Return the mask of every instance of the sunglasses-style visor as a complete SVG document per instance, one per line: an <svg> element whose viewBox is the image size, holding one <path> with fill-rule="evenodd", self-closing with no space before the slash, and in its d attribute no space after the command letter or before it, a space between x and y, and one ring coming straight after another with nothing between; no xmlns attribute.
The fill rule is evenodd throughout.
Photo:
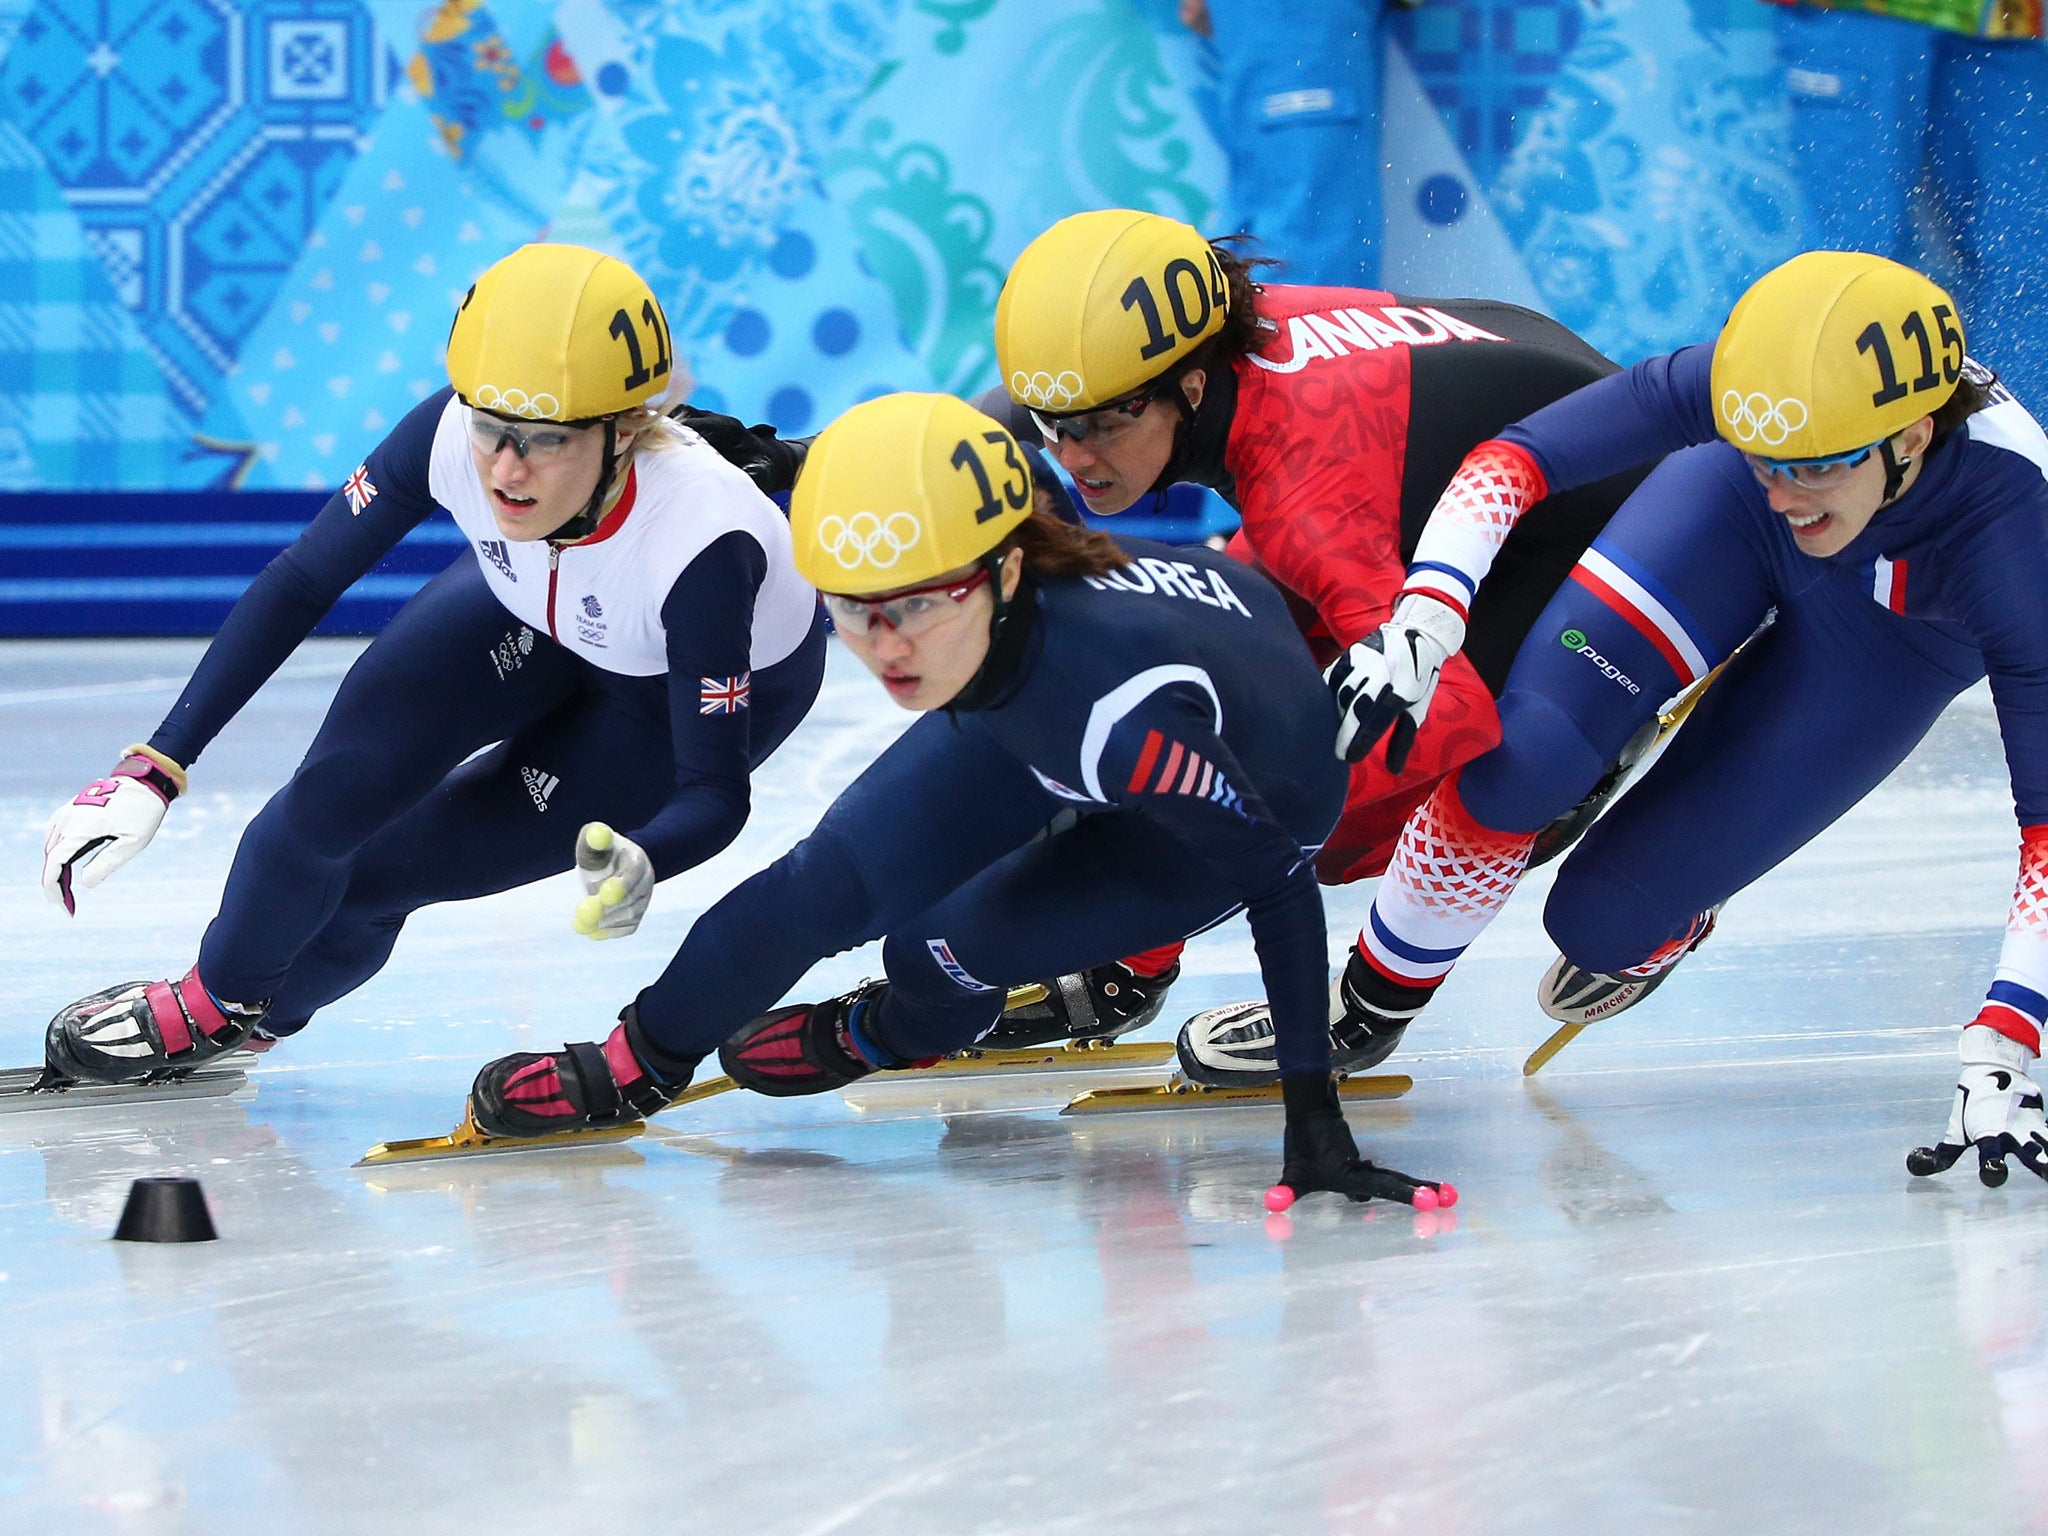
<svg viewBox="0 0 2048 1536"><path fill-rule="evenodd" d="M1804 460L1775 460L1748 454L1743 455L1750 466L1758 475L1771 479L1783 479L1805 489L1819 489L1833 483L1845 472L1861 464L1870 458L1879 445L1874 443L1840 455Z"/></svg>
<svg viewBox="0 0 2048 1536"><path fill-rule="evenodd" d="M967 596L991 579L988 567L980 565L966 578L910 589L879 600L827 593L822 598L836 628L842 633L865 638L884 625L903 637L912 637L929 630L952 613Z"/></svg>
<svg viewBox="0 0 2048 1536"><path fill-rule="evenodd" d="M1052 444L1061 439L1084 441L1103 434L1113 434L1143 414L1161 392L1162 386L1150 385L1122 401L1071 415L1053 415L1034 409L1028 413L1047 443Z"/></svg>

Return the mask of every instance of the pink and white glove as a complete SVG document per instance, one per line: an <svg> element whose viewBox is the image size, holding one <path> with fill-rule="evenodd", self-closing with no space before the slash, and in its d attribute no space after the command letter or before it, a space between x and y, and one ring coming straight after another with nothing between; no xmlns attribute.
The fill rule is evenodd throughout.
<svg viewBox="0 0 2048 1536"><path fill-rule="evenodd" d="M159 828L171 802L187 788L185 769L145 746L133 746L107 777L94 781L53 815L45 836L42 887L48 899L75 915L74 880L88 889L94 888L146 847Z"/></svg>

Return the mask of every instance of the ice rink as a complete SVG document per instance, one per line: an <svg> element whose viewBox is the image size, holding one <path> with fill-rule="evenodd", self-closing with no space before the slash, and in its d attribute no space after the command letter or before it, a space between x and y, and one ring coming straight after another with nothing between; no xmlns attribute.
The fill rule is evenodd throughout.
<svg viewBox="0 0 2048 1536"><path fill-rule="evenodd" d="M1902 1155L1941 1131L1954 1081L1954 1036L1988 982L2013 877L2015 829L1988 695L1968 694L1890 785L1727 912L1714 938L1648 1005L1586 1035L1527 1083L1519 1063L1550 1030L1531 998L1549 949L1533 881L1412 1032L1410 1096L1350 1113L1367 1155L1461 1185L1464 1201L1443 1217L1319 1196L1269 1222L1259 1198L1279 1169L1277 1109L1059 1118L1074 1079L986 1088L906 1082L795 1102L731 1094L663 1116L653 1134L617 1147L354 1170L371 1142L447 1130L478 1065L500 1052L599 1037L708 901L789 844L906 719L839 653L818 710L757 780L753 823L731 851L665 886L636 939L597 947L571 933L572 879L419 915L384 974L264 1060L234 1098L0 1115L0 1533L100 1533L861 1533L1968 1533L2048 1530L2048 1191L2018 1166L2005 1189L1908 1178ZM197 643L48 642L0 645L0 920L7 962L0 1065L39 1062L44 1021L63 1002L116 981L183 973L214 905L240 828L291 770L355 645L311 643L206 754L154 845L67 918L36 887L46 816L162 717L200 651ZM199 1175L223 1239L156 1248L108 1241L132 1177ZM1198 940L1161 1024L1258 990L1243 922ZM804 993L839 990L875 968L867 951L821 965ZM1366 911L1367 887L1328 892L1334 951Z"/></svg>

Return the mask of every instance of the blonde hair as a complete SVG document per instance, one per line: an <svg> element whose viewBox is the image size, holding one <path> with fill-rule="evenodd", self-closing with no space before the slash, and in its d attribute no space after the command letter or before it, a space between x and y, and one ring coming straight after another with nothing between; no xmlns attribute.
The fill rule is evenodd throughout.
<svg viewBox="0 0 2048 1536"><path fill-rule="evenodd" d="M645 404L621 412L614 418L618 431L634 433L631 452L657 452L685 445L694 439L694 434L667 415L661 405Z"/></svg>

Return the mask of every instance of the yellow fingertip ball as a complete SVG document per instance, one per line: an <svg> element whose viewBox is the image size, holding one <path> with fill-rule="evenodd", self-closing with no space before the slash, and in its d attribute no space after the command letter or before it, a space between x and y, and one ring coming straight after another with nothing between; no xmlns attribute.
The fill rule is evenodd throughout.
<svg viewBox="0 0 2048 1536"><path fill-rule="evenodd" d="M588 896L579 901L573 914L573 926L576 932L587 935L595 933L604 913L604 904L595 896Z"/></svg>
<svg viewBox="0 0 2048 1536"><path fill-rule="evenodd" d="M584 840L588 847L597 852L605 852L610 850L615 840L615 833L608 825L600 822L595 822L586 826L583 833Z"/></svg>
<svg viewBox="0 0 2048 1536"><path fill-rule="evenodd" d="M618 876L609 877L601 884L597 893L598 899L607 907L617 906L625 900L628 893L626 884Z"/></svg>

